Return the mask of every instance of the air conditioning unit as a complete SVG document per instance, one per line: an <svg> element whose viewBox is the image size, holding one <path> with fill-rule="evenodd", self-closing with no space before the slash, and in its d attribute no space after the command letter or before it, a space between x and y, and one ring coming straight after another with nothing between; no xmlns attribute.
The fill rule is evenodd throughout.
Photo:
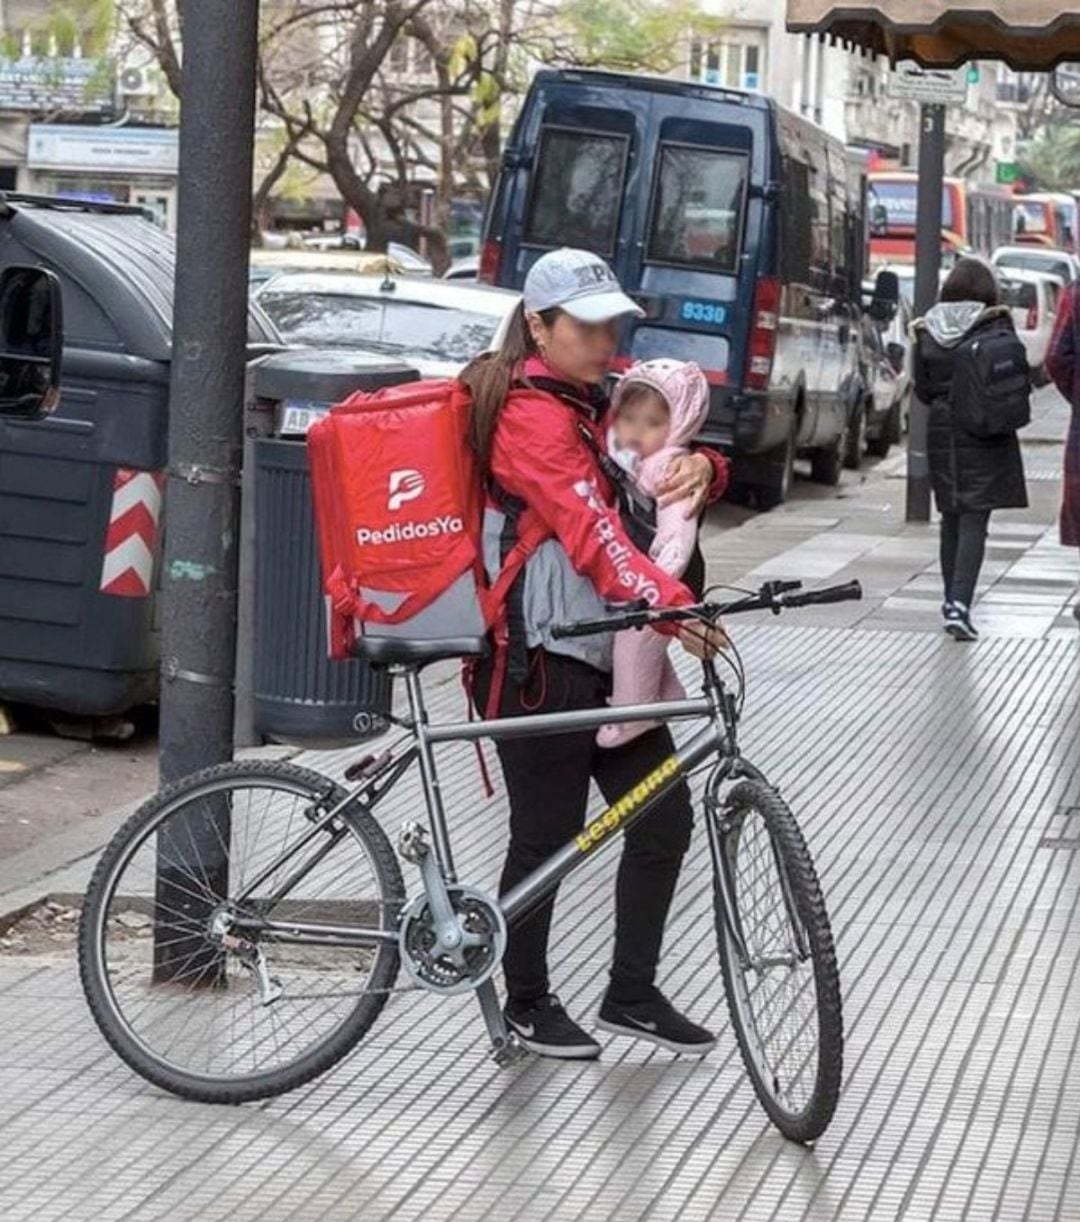
<svg viewBox="0 0 1080 1222"><path fill-rule="evenodd" d="M123 97L142 97L153 96L157 91L149 70L145 68L124 68L119 75L118 88L119 94Z"/></svg>

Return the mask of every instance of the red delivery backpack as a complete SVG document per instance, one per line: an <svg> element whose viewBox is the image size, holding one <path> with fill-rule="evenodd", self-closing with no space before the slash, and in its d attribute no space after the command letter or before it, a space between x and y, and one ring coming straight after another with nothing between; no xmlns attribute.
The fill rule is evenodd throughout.
<svg viewBox="0 0 1080 1222"><path fill-rule="evenodd" d="M455 380L423 380L351 395L308 431L308 450L324 588L327 596L329 652L335 659L359 654L381 662L400 661L393 644L438 643L449 652L474 653L490 627L499 639L507 593L531 553L550 532L526 510L519 523L518 541L489 588L481 554L482 484L468 439L470 404L468 389Z"/></svg>

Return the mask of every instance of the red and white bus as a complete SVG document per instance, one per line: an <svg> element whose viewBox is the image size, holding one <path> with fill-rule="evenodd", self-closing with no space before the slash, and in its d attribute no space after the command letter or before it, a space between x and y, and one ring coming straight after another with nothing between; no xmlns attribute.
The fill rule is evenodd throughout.
<svg viewBox="0 0 1080 1222"><path fill-rule="evenodd" d="M1037 245L1067 250L1074 254L1080 252L1077 216L1077 200L1073 194L1044 192L1013 196L1015 243Z"/></svg>
<svg viewBox="0 0 1080 1222"><path fill-rule="evenodd" d="M943 187L942 212L942 255L947 263L969 249L988 257L996 247L1013 241L1015 198L1004 186L971 184L959 178L946 178ZM914 263L915 258L915 238L917 214L918 176L911 171L874 171L868 177L868 209L871 265Z"/></svg>

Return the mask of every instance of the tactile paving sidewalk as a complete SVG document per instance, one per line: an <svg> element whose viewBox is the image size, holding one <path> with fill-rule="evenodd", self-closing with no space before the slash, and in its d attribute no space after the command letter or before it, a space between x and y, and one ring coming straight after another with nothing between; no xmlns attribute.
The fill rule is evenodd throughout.
<svg viewBox="0 0 1080 1222"><path fill-rule="evenodd" d="M1080 643L1063 640L990 639L969 650L930 634L736 624L751 681L743 736L746 753L780 785L802 822L822 879L838 943L847 1030L845 1089L833 1125L812 1151L789 1145L768 1124L743 1073L726 1015L710 917L707 853L699 827L669 925L663 983L675 1001L720 1031L720 1047L703 1062L682 1061L620 1038L605 1037L601 1061L577 1065L538 1060L501 1072L488 1059L476 1002L409 992L394 997L370 1036L342 1066L288 1097L233 1109L181 1102L150 1088L115 1060L93 1029L70 963L0 959L0 1217L6 1220L199 1219L635 1219L1080 1219ZM556 986L573 1014L589 1016L602 991L610 940L613 857L563 887L552 948ZM460 873L470 883L493 886L505 838L500 806L482 801L471 747L457 747L440 756ZM381 811L388 832L417 813L415 788ZM431 692L435 715L460 714L459 687L449 682ZM340 764L340 757L309 754L304 763Z"/></svg>

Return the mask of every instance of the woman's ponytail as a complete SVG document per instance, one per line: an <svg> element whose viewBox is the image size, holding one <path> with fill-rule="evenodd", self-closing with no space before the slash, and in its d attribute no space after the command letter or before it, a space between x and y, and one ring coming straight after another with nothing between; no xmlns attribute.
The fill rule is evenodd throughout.
<svg viewBox="0 0 1080 1222"><path fill-rule="evenodd" d="M469 388L471 398L470 443L484 470L488 467L490 451L498 416L510 391L515 375L526 358L537 351L527 324L523 303L519 302L512 314L500 349L475 357L462 371L458 379Z"/></svg>
<svg viewBox="0 0 1080 1222"><path fill-rule="evenodd" d="M491 446L499 414L526 358L540 353L530 331L523 302L519 302L512 313L506 333L499 350L475 357L462 371L458 379L469 389L471 398L470 443L484 471L488 469ZM546 327L551 327L561 311L556 307L538 313Z"/></svg>

